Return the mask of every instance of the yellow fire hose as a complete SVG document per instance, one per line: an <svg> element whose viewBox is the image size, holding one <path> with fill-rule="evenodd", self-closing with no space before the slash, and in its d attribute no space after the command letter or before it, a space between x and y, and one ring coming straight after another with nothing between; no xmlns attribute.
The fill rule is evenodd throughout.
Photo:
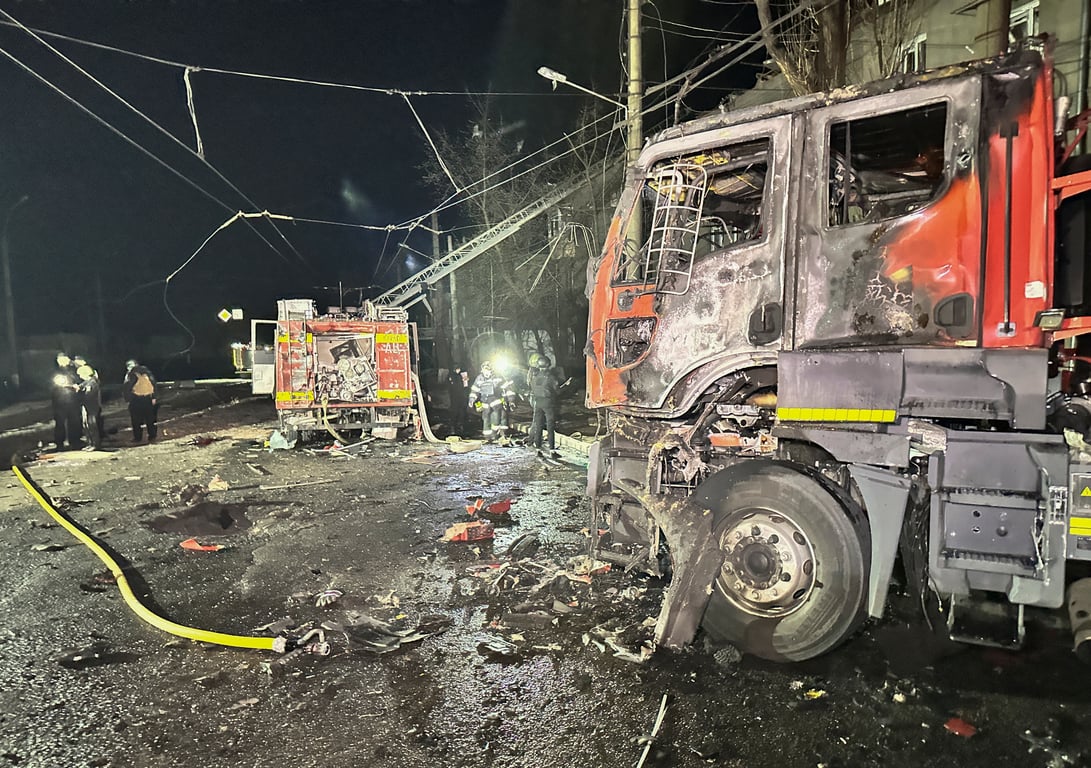
<svg viewBox="0 0 1091 768"><path fill-rule="evenodd" d="M94 538L56 508L52 501L34 482L22 468L13 465L12 470L27 491L53 519L93 552L110 570L127 605L140 618L158 629L174 635L197 641L227 646L284 652L286 643L285 638L245 636L210 631L178 624L159 615L144 605L133 591L121 566Z"/></svg>

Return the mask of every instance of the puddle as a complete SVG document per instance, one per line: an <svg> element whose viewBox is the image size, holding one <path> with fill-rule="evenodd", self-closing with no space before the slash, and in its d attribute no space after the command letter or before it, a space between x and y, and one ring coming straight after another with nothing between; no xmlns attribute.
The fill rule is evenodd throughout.
<svg viewBox="0 0 1091 768"><path fill-rule="evenodd" d="M189 507L157 517L143 523L152 530L161 533L182 534L188 536L228 535L242 532L250 528L252 523L245 515L248 505L244 504L204 501Z"/></svg>

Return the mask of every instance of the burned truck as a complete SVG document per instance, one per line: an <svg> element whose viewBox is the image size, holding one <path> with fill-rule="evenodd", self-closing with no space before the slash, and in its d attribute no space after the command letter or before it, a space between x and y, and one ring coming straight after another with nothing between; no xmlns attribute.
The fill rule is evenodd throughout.
<svg viewBox="0 0 1091 768"><path fill-rule="evenodd" d="M712 638L772 660L802 660L825 653L850 636L867 616L881 617L896 572L957 638L1015 646L1023 639L1025 607L1059 608L1091 557L1091 364L1084 343L1091 328L1091 271L1088 260L1091 173L1065 137L1086 117L1067 119L1068 99L1056 97L1049 42L1037 41L1004 56L741 110L717 112L662 131L646 145L628 178L602 253L590 264L587 405L609 412L610 434L592 448L588 481L602 558L673 572L655 631L659 646L678 647L691 641L701 625Z"/></svg>
<svg viewBox="0 0 1091 768"><path fill-rule="evenodd" d="M367 302L361 309L336 307L321 315L311 299L279 300L272 360L273 372L271 387L281 431L288 439L324 432L334 437L363 432L394 438L401 429L416 429L416 384L417 346L416 325L408 321L406 309L377 307ZM254 382L259 381L258 361L255 357Z"/></svg>

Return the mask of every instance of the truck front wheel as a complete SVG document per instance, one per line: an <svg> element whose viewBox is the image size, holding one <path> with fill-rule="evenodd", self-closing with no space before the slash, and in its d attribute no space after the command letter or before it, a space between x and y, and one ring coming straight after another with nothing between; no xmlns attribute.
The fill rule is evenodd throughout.
<svg viewBox="0 0 1091 768"><path fill-rule="evenodd" d="M838 499L820 480L785 465L760 464L732 485L729 493L713 505L715 538L725 558L714 583L702 625L713 639L729 642L744 652L775 661L800 661L826 653L849 636L863 619L869 555L868 527L862 513L851 501Z"/></svg>

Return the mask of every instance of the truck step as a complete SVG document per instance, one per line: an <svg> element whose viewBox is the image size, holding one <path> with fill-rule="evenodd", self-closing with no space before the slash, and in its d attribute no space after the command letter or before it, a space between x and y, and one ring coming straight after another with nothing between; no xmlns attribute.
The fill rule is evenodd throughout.
<svg viewBox="0 0 1091 768"><path fill-rule="evenodd" d="M948 633L951 639L963 643L1009 649L1021 648L1025 639L1024 606L974 597L952 596L948 616Z"/></svg>

